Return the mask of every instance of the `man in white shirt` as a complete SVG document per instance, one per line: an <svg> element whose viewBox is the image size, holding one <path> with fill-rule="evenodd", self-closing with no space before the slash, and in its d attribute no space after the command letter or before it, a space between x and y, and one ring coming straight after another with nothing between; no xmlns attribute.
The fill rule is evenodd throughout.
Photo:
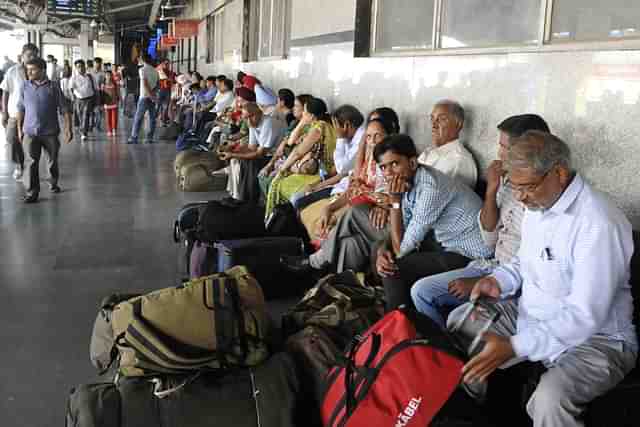
<svg viewBox="0 0 640 427"><path fill-rule="evenodd" d="M104 110L102 101L99 97L101 87L105 82L105 73L103 69L103 60L99 57L94 57L94 67L91 74L94 79L95 84L98 92L98 99L96 99L92 116L92 125L91 129L93 130L93 126L99 130L102 130L102 124L103 114Z"/></svg>
<svg viewBox="0 0 640 427"><path fill-rule="evenodd" d="M432 167L455 179L457 179L471 188L475 189L477 178L477 167L472 155L459 140L459 135L463 128L465 115L463 107L459 103L449 100L441 100L434 105L430 118L432 125L432 147L427 149L419 156L418 163Z"/></svg>
<svg viewBox="0 0 640 427"><path fill-rule="evenodd" d="M630 286L630 262L633 251L632 228L626 217L605 195L594 189L571 169L569 148L562 140L548 133L529 131L513 141L507 159L508 178L517 197L527 208L522 224L522 239L518 254L511 263L498 266L493 273L476 284L471 295L472 301L482 296L505 299L520 295L519 306L500 301L492 306L503 314L483 336L486 345L463 368L465 383L474 387L485 383L488 376L498 367L523 360L540 361L547 368L526 407L535 427L561 427L584 426L580 416L588 403L617 385L636 364L638 344L635 328L632 321L633 303ZM479 322L468 322L459 333L466 337L472 336ZM465 309L463 305L449 316L448 325L456 324Z"/></svg>
<svg viewBox="0 0 640 427"><path fill-rule="evenodd" d="M53 82L56 82L60 80L60 70L57 64L57 61L53 55L47 55L47 68L46 73L49 80Z"/></svg>
<svg viewBox="0 0 640 427"><path fill-rule="evenodd" d="M80 59L74 62L76 73L71 79L71 89L76 101L76 110L80 123L81 141L86 140L90 127L91 113L94 107L97 91L97 87L93 77L87 73L87 69L84 61Z"/></svg>
<svg viewBox="0 0 640 427"><path fill-rule="evenodd" d="M279 119L264 114L257 104L248 101L242 108L243 118L249 123L249 143L245 145L240 145L234 150L222 153L219 158L240 163L240 168L230 168L231 173L239 172L237 177L230 177L230 181L238 183L237 194L232 194L232 197L247 201L257 202L260 197L260 191L257 179L258 172L264 167L281 137L286 126L284 122Z"/></svg>
<svg viewBox="0 0 640 427"><path fill-rule="evenodd" d="M22 49L21 62L8 69L0 86L2 90L2 124L5 129L7 142L11 147L12 162L15 166L13 177L17 180L22 180L24 164L24 152L23 147L18 137L18 100L24 83L27 79L25 63L38 56L39 50L34 44L25 44Z"/></svg>
<svg viewBox="0 0 640 427"><path fill-rule="evenodd" d="M154 142L153 139L155 131L157 114L156 112L157 100L156 91L159 81L159 76L157 71L151 64L151 59L146 53L139 59L142 66L139 70L140 88L140 96L138 102L131 133L128 144L138 144L138 137L145 113L149 113L149 127L146 138L149 144Z"/></svg>

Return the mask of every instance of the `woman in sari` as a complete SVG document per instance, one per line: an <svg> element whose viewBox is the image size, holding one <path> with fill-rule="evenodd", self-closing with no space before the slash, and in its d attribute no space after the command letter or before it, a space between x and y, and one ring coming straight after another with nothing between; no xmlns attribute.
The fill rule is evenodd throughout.
<svg viewBox="0 0 640 427"><path fill-rule="evenodd" d="M392 121L387 121L380 118L369 119L363 143L360 145L362 153L355 166L354 171L350 178L349 186L345 192L328 199L321 200L300 211L301 219L312 241L323 240L329 232L348 208L360 204L376 205L376 194L384 191L385 185L383 177L373 157L374 148L387 136L395 133L397 128ZM386 213L374 207L371 211L371 219L377 227L382 228L386 223Z"/></svg>
<svg viewBox="0 0 640 427"><path fill-rule="evenodd" d="M333 154L337 143L335 130L327 113L326 104L321 99L313 98L306 103L300 122L292 134L292 139L297 139L299 135L307 125L308 130L302 139L291 152L280 168L269 189L266 203L265 216L266 220L277 205L290 202L291 197L306 186L317 182L336 173L333 161Z"/></svg>
<svg viewBox="0 0 640 427"><path fill-rule="evenodd" d="M267 197L271 183L278 173L280 169L295 146L302 141L308 130L308 126L302 129L294 135L294 131L297 127L303 115L305 106L312 96L307 94L303 94L295 97L293 111L294 120L289 123L282 140L273 156L269 162L260 172L258 176L258 181L265 200Z"/></svg>

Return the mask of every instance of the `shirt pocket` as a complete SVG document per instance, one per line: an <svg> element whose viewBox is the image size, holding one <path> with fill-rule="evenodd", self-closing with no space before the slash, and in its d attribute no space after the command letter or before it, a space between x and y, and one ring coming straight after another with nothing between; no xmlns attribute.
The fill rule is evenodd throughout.
<svg viewBox="0 0 640 427"><path fill-rule="evenodd" d="M545 257L542 257L537 263L537 273L538 286L542 292L554 298L565 297L570 294L571 288L570 278L565 260L561 258L555 258L549 259Z"/></svg>

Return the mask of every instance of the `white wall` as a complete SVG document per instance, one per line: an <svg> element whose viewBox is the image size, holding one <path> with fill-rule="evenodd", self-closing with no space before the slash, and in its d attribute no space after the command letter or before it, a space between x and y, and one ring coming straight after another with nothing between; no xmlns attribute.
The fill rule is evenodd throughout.
<svg viewBox="0 0 640 427"><path fill-rule="evenodd" d="M472 151L483 170L495 156L497 135L496 125L511 114L539 113L548 121L552 131L569 142L578 171L599 188L609 193L631 218L635 228L640 228L640 148L640 51L612 51L433 56L382 58L353 58L353 43L291 47L288 59L245 63L229 58L223 63L211 64L199 63L199 70L203 75L224 73L232 77L239 68L254 74L274 89L289 87L297 93L306 92L325 99L332 110L343 103L352 103L366 113L376 107L387 106L394 108L401 117L403 131L409 133L420 147L429 146L430 140L428 115L435 101L444 98L455 99L462 103L468 115L462 139ZM318 8L307 20L309 28L322 28L321 21L334 31L340 27L334 25L334 15ZM302 34L316 34L315 29Z"/></svg>
<svg viewBox="0 0 640 427"><path fill-rule="evenodd" d="M355 19L355 0L318 0L314 1L304 0L292 0L292 28L291 39L298 39L327 34L353 30Z"/></svg>

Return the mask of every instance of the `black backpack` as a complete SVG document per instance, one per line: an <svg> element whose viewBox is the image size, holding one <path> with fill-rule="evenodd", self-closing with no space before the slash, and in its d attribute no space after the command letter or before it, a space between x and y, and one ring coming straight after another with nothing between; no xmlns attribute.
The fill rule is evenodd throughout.
<svg viewBox="0 0 640 427"><path fill-rule="evenodd" d="M267 235L264 223L264 208L256 204L240 201L230 198L225 199L210 201L201 209L196 232L197 240L208 243L214 243L223 240L230 240L250 238L263 237Z"/></svg>

